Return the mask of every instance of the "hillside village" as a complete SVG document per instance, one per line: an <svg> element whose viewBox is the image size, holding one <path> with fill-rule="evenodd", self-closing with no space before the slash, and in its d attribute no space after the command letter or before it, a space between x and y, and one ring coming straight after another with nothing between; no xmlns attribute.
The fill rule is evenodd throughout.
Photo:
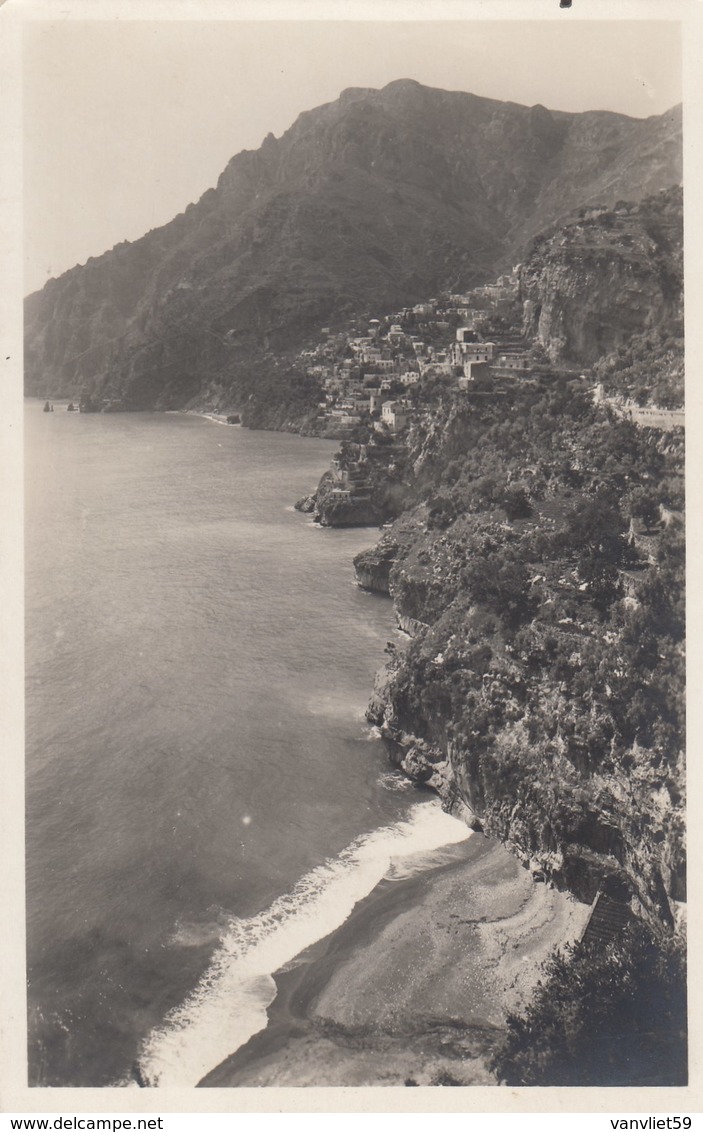
<svg viewBox="0 0 703 1132"><path fill-rule="evenodd" d="M535 363L520 332L519 266L496 281L463 294L446 294L378 318L352 322L347 328L334 333L330 327L321 328L321 343L303 350L296 361L309 377L316 378L325 392L316 423L327 435L346 436L363 425L393 437L403 432L414 415L413 388L432 378L440 378L458 389L484 391L487 380L495 390L504 382L533 376Z"/></svg>
<svg viewBox="0 0 703 1132"><path fill-rule="evenodd" d="M616 254L628 273L641 272L652 251L643 241L641 220L635 221L633 206L623 201L612 210L598 207L580 210L566 227L536 238L530 259L492 282L461 293L446 292L413 306L348 322L340 328L322 327L317 343L307 344L293 364L322 394L308 422L309 430L343 442L315 494L297 504L325 525L376 525L396 516L404 505L409 439L417 428L430 427L439 400L449 398L460 409L505 402L506 408L532 390L535 394L566 383L581 394L587 392L595 405L609 408L616 416L665 433L679 431L684 423L678 367L682 356L678 340L669 337L655 358L655 339L636 335L595 365L569 361L542 343L535 314L535 261L542 273L556 259L558 270L580 271L595 259L599 269ZM660 384L647 380L651 394L664 393L663 406L626 377L638 373L635 363L642 353L662 376ZM666 193L652 208L666 209Z"/></svg>
<svg viewBox="0 0 703 1132"><path fill-rule="evenodd" d="M313 511L325 525L372 524L389 516L386 508L371 505L371 495L377 496L379 470L385 487L401 469L406 452L405 440L411 425L431 415L427 394L430 387L468 397L504 397L515 383L537 382L553 371L541 349L531 346L521 333L520 268L518 264L510 273L465 293L447 293L385 315L352 322L344 329L321 328L320 342L301 351L295 366L320 384L323 394L313 428L321 435L344 441L316 496L300 502L300 510Z"/></svg>
<svg viewBox="0 0 703 1132"><path fill-rule="evenodd" d="M414 418L417 398L413 392L431 379L440 378L448 388L474 395L504 395L515 385L561 377L590 377L590 364L565 362L560 350L547 352L540 343L533 294L534 276L544 270L541 252L569 265L601 265L616 253L628 275L626 290L632 290L653 248L645 242L652 236L657 244L655 258L670 254L671 233L666 231L666 210L671 194L663 193L647 202L653 215L641 223L645 207L621 200L611 209L601 206L582 208L560 227L534 238L526 265L519 264L495 280L462 293L443 292L438 297L383 315L355 320L342 329L321 328L319 341L300 352L294 366L319 383L324 393L315 424L324 435L348 437L361 425L396 438ZM632 419L666 429L684 424L680 404L664 407L621 395L607 396L602 380L594 381L596 396ZM675 286L672 279L680 265L671 251L672 262L660 281L662 291ZM597 358L609 352L604 348L597 350Z"/></svg>

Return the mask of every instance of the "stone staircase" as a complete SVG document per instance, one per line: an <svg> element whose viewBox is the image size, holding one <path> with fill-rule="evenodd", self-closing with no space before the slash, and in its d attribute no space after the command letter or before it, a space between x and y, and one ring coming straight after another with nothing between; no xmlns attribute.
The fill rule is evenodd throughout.
<svg viewBox="0 0 703 1132"><path fill-rule="evenodd" d="M622 931L632 918L632 914L628 905L613 899L599 890L590 909L589 916L581 937L581 942L603 947Z"/></svg>

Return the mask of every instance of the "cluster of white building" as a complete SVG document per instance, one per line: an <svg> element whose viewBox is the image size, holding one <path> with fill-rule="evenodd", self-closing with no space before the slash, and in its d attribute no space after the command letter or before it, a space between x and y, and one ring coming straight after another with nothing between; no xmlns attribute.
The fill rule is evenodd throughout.
<svg viewBox="0 0 703 1132"><path fill-rule="evenodd" d="M320 402L320 416L336 428L353 428L371 415L376 428L396 434L407 426L412 410L406 393L427 376L458 377L459 387L468 388L479 376L489 372L495 376L529 372L524 350L518 344L484 341L482 335L499 304L509 299L513 304L518 293L518 268L512 274L501 276L495 283L478 288L467 294L451 294L401 309L383 320L371 317L362 329L358 324L336 334L328 327L322 328L320 345L303 351L299 357L308 374L318 379L324 391L324 401ZM452 341L452 327L461 322Z"/></svg>

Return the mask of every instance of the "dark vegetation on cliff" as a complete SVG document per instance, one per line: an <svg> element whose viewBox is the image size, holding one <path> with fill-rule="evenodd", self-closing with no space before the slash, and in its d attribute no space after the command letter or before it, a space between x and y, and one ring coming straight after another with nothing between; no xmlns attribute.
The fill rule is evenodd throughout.
<svg viewBox="0 0 703 1132"><path fill-rule="evenodd" d="M684 344L682 333L670 334L655 331L634 336L627 345L622 345L616 350L597 362L593 371L596 378L601 381L608 394L631 400L642 407L651 404L670 409L681 408L684 398Z"/></svg>
<svg viewBox="0 0 703 1132"><path fill-rule="evenodd" d="M412 635L406 648L389 645L389 662L379 678L368 715L388 739L391 756L410 776L437 789L447 805L508 845L534 872L588 902L602 889L629 906L638 920L633 929L601 950L581 946L551 962L529 1011L512 1019L494 1068L508 1084L681 1084L685 1079L685 981L676 924L685 893L684 802L684 529L683 432L640 427L616 410L619 397L681 407L683 367L680 191L671 190L639 209L624 205L630 232L646 218L654 233L640 260L639 277L658 280L640 303L640 318L627 318L590 373L605 386L606 402L597 403L582 376L554 375L493 391L459 392L438 381L419 390L419 410L407 438L411 482L405 512L374 549L356 557L359 581L392 595L400 624ZM527 264L535 289L559 272L577 307L579 294L594 324L608 304L609 278L620 278L620 252L610 237L619 221L605 222L608 250L596 275L581 269L554 234L549 249L538 244ZM544 329L543 347L558 356L570 340L552 320ZM543 299L555 309L561 294L543 287ZM637 306L638 283L628 301L631 315ZM657 306L651 296L667 291L666 301Z"/></svg>
<svg viewBox="0 0 703 1132"><path fill-rule="evenodd" d="M39 396L86 393L119 400L128 408L177 408L195 404L243 412L245 423L260 427L306 427L316 396L284 361L310 332L355 313L416 301L443 287L460 288L488 279L520 259L529 238L585 202L614 204L616 197L637 198L670 184L680 173L680 111L640 121L606 112L571 114L427 88L409 80L395 82L381 90L348 90L335 102L303 114L279 140L270 135L256 152L244 151L231 160L216 186L169 224L71 270L26 300L26 392Z"/></svg>
<svg viewBox="0 0 703 1132"><path fill-rule="evenodd" d="M414 528L405 523L397 542L393 528L385 537L386 548L396 547L388 583L400 616L413 622L416 636L392 660L386 686L371 715L390 737L401 741L404 760L432 775L434 763L448 765L446 792L456 788L486 828L584 899L592 899L603 876L617 876L645 913L670 921L668 897L683 898L682 793L683 699L683 556L681 454L678 443L614 417L565 384L560 389L516 391L511 405L452 404L426 433L417 428L418 475Z"/></svg>
<svg viewBox="0 0 703 1132"><path fill-rule="evenodd" d="M533 1000L523 1014L509 1015L505 1040L493 1056L492 1068L500 1080L510 1085L592 1087L647 1087L682 1086L687 1084L686 989L686 964L680 940L656 940L642 923L630 926L624 937L602 948L578 944L563 954L557 951L547 963Z"/></svg>

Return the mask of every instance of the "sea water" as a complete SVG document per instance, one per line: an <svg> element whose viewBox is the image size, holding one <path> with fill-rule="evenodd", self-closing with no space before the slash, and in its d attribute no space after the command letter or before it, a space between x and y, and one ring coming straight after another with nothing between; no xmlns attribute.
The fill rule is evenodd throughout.
<svg viewBox="0 0 703 1132"><path fill-rule="evenodd" d="M240 429L181 414L43 414L41 402L26 405L27 908L30 1084L59 1086L128 1084L136 1075L152 1084L192 1085L266 1024L266 1009L276 990L271 974L337 926L384 875L402 874L417 854L465 837L465 829L390 773L382 745L364 723L364 710L385 643L394 635L391 603L355 587L351 558L378 537L374 530L322 531L291 507L297 497L312 491L336 446L331 442Z"/></svg>

